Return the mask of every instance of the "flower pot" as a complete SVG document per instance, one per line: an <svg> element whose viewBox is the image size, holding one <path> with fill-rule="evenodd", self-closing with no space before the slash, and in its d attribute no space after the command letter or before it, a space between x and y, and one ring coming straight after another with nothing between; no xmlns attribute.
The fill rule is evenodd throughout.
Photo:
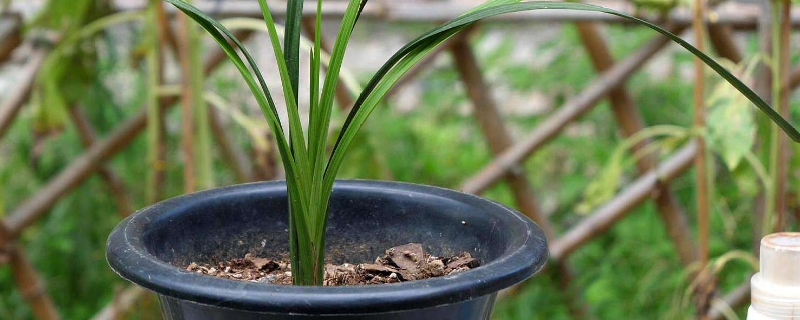
<svg viewBox="0 0 800 320"><path fill-rule="evenodd" d="M438 256L453 255L466 251L481 260L481 266L471 270L442 277L394 284L333 287L285 286L227 280L186 271L181 267L196 261L207 261L213 257L223 259L240 258L249 253L259 257L277 258L288 251L288 218L286 188L283 182L252 183L210 190L173 198L143 209L120 223L108 238L107 259L112 269L122 277L158 294L165 319L303 319L320 316L332 319L488 319L498 291L524 280L542 268L548 255L545 237L535 224L515 211L497 203L471 195L434 187L394 182L372 181L337 181L332 195L327 233L326 256L337 263L356 263L372 261L390 247L412 242L422 243L427 251Z"/></svg>

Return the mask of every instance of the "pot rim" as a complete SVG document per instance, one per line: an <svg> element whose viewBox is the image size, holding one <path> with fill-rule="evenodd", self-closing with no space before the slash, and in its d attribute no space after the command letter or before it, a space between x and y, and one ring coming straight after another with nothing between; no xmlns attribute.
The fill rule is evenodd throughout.
<svg viewBox="0 0 800 320"><path fill-rule="evenodd" d="M474 269L446 276L422 280L390 284L324 287L320 286L293 286L246 282L225 279L189 272L161 260L146 251L143 239L147 222L176 208L200 199L238 193L259 192L277 192L286 190L284 181L260 182L236 185L202 191L169 199L142 209L120 222L110 235L107 243L106 258L112 269L122 278L162 295L208 305L260 312L311 314L361 314L426 308L455 303L491 294L525 280L543 268L548 256L547 244L544 235L537 225L519 213L499 203L476 196L438 187L400 182L360 180L337 180L333 190L355 188L365 193L372 189L431 194L459 201L466 204L494 208L486 213L494 215L505 225L510 227L516 247L507 249L501 256Z"/></svg>

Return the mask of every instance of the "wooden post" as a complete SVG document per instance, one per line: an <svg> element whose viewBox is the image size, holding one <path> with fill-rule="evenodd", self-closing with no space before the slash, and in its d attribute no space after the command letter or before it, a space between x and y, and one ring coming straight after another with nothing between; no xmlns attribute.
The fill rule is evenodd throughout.
<svg viewBox="0 0 800 320"><path fill-rule="evenodd" d="M56 320L60 318L51 299L47 294L42 282L34 267L30 263L22 250L18 248L15 244L12 243L5 246L10 258L10 264L14 281L21 295L31 307L35 317L40 320Z"/></svg>

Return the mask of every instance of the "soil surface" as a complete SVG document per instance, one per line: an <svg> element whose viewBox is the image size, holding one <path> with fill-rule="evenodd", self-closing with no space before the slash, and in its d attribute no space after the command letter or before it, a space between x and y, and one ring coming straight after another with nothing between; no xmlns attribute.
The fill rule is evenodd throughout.
<svg viewBox="0 0 800 320"><path fill-rule="evenodd" d="M468 270L479 266L479 261L465 251L453 257L436 257L425 252L421 244L415 242L387 249L384 255L376 258L374 263L351 264L347 263L338 265L326 264L324 275L324 286L331 286L381 284L411 281L443 276ZM292 285L291 266L287 259L281 260L275 260L254 257L249 254L244 257L210 264L206 263L200 264L194 262L184 268L189 271L222 278L245 281L288 285Z"/></svg>

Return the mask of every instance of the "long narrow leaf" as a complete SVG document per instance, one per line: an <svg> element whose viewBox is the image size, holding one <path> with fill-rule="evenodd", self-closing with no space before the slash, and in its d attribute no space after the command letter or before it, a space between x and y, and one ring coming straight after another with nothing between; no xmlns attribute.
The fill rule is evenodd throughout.
<svg viewBox="0 0 800 320"><path fill-rule="evenodd" d="M402 48L387 61L369 82L355 103L345 122L334 149L334 154L329 161L329 168L333 162L341 161L343 153L338 151L343 138L349 135L351 130L358 130L360 124L353 126L354 119L362 112L369 114L376 104L365 105L365 101L372 93L385 76L405 58L410 54L420 50L426 50L425 46L435 46L444 41L439 36L452 30L464 27L481 20L502 14L531 10L554 9L561 9L607 13L627 19L644 25L666 36L671 40L677 43L699 58L738 90L785 131L794 140L800 143L800 133L748 87L715 61L679 37L656 25L638 18L613 10L588 4L577 3L544 2L525 2L482 7L448 22L422 35ZM433 38L441 41L429 42ZM340 155L336 156L337 151Z"/></svg>
<svg viewBox="0 0 800 320"><path fill-rule="evenodd" d="M284 35L284 58L287 68L291 86L295 94L295 105L297 105L299 92L298 90L299 74L299 45L301 30L301 24L304 0L292 0L287 2L286 17L286 31Z"/></svg>
<svg viewBox="0 0 800 320"><path fill-rule="evenodd" d="M315 182L321 182L326 171L325 152L331 115L338 78L347 46L355 24L360 11L366 3L366 0L350 0L333 48L322 91L319 105L313 118L314 121L309 124L309 150L311 158L315 160L313 176ZM322 204L323 200L330 191L321 183L316 183L312 188L312 196L316 197L315 203ZM324 233L324 219L320 219L318 227L319 233ZM320 215L327 215L323 210Z"/></svg>
<svg viewBox="0 0 800 320"><path fill-rule="evenodd" d="M310 82L310 101L309 124L309 128L312 128L314 123L319 121L318 117L323 114L319 108L320 102L319 90L321 55L322 48L321 43L322 21L322 0L317 0L313 48L311 53ZM309 137L309 152L312 157L316 155L315 151L312 146L316 144L315 140L320 138L310 134ZM315 160L312 164L312 172L316 172L319 162Z"/></svg>
<svg viewBox="0 0 800 320"><path fill-rule="evenodd" d="M292 147L292 153L296 160L297 165L301 168L299 174L305 175L311 170L305 169L309 167L304 135L297 105L296 93L291 86L292 82L285 59L281 59L284 55L277 32L273 18L266 0L258 0L267 26L269 36L276 59L281 80L289 119L290 144ZM309 181L310 179L303 177L304 183ZM286 32L288 35L289 31L287 28Z"/></svg>
<svg viewBox="0 0 800 320"><path fill-rule="evenodd" d="M381 76L375 83L369 93L365 90L359 98L363 107L357 113L351 112L348 117L347 127L350 130L342 130L335 146L328 165L328 171L325 173L323 187L327 188L332 187L336 174L344 159L344 156L349 145L356 135L358 130L364 123L383 97L402 77L409 70L435 48L437 44L443 43L446 39L459 32L466 27L461 27L437 34L422 42L419 50L412 51L401 59L388 71Z"/></svg>
<svg viewBox="0 0 800 320"><path fill-rule="evenodd" d="M230 33L226 28L203 13L196 8L180 0L164 0L174 5L203 27L220 46L239 71L259 105L273 133L276 137L278 150L287 175L287 181L293 181L287 184L290 189L290 195L293 188L304 189L304 180L300 178L295 161L291 154L290 148L282 128L275 106L265 82L253 58L239 40ZM244 55L257 78L261 86L261 92L253 76L232 46L228 43L227 39L231 40ZM305 208L307 201L303 201L305 197L300 197L306 193L297 191L298 197L289 197L295 208ZM297 224L305 230L307 229L304 217L299 217Z"/></svg>

